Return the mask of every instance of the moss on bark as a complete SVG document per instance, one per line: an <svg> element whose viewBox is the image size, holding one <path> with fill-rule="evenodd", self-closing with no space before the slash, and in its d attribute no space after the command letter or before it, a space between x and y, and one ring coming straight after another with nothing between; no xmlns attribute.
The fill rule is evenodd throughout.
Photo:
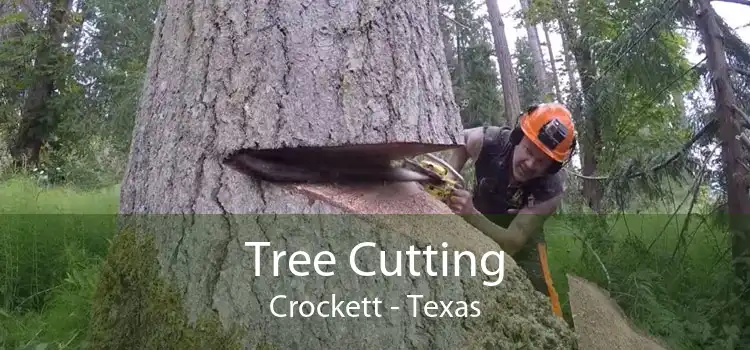
<svg viewBox="0 0 750 350"><path fill-rule="evenodd" d="M151 235L136 235L133 231L125 230L115 238L101 271L99 284L93 300L90 346L94 349L241 349L241 334L234 324L229 331L223 326L214 312L206 313L195 322L190 322L183 308L183 302L179 292L167 281L162 278L156 256L157 252Z"/></svg>

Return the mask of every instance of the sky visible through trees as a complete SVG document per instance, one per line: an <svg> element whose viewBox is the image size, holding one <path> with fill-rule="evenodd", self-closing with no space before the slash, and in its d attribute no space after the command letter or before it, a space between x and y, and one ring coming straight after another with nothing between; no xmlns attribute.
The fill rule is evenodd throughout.
<svg viewBox="0 0 750 350"><path fill-rule="evenodd" d="M718 15L722 17L730 27L735 29L737 35L747 43L750 43L750 6L734 3L716 1L712 3ZM526 37L526 31L519 20L511 14L521 9L518 1L508 1L498 0L497 2L506 25L505 30L511 55L515 54L515 44L517 37ZM704 56L695 52L700 46L696 31L683 29L682 32L687 33L692 37L690 41L691 47L687 53L687 57L691 64L698 63ZM562 42L560 34L556 32L549 32L558 69L563 70ZM567 75L559 72L558 77L561 85L567 86L569 82ZM475 12L478 17L486 15L486 7L481 7ZM581 164L580 158L577 154L572 161L576 168L580 168ZM546 63L550 62L546 48L542 53ZM706 99L710 98L710 93L704 90L700 92ZM692 107L690 101L686 101L686 108ZM540 40L546 44L545 38L541 35ZM536 26L541 34L542 25ZM491 61L497 66L497 60ZM490 30L490 25L486 24L487 29ZM715 158L719 156L716 152ZM691 152L699 152L695 150Z"/></svg>

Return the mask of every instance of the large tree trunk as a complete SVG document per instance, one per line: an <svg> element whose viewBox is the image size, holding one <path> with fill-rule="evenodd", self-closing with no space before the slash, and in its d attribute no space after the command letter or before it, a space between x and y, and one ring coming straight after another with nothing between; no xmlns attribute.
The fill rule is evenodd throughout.
<svg viewBox="0 0 750 350"><path fill-rule="evenodd" d="M750 244L750 221L746 218L750 211L750 197L748 193L748 187L743 180L748 174L741 162L748 157L735 135L742 134L739 127L741 119L736 109L736 99L731 83L728 65L720 27L717 20L718 16L708 0L699 0L696 13L696 23L701 35L707 58L707 63L710 74L716 106L715 114L719 125L719 137L722 142L722 156L726 185L727 201L730 229L732 236L732 257L734 270L737 281L741 282L737 291L746 305L750 305ZM750 321L745 317L742 332L743 343L747 342L750 337Z"/></svg>
<svg viewBox="0 0 750 350"><path fill-rule="evenodd" d="M526 29L533 60L536 79L540 87L541 96L538 96L539 102L548 100L551 96L551 90L541 49L541 45L536 25L529 23L525 24ZM520 0L521 7L524 14L528 12L530 6L529 4L529 0Z"/></svg>
<svg viewBox="0 0 750 350"><path fill-rule="evenodd" d="M574 339L563 321L555 317L546 298L532 291L530 282L510 258L486 260L489 265L505 269L503 283L493 288L481 284L493 277L471 277L468 258L447 265L450 277L428 277L424 263L418 256L415 268L421 275L409 277L408 256L402 259L405 277L360 276L350 267L349 252L360 242L377 242L377 247L364 247L353 262L367 270L379 270L378 249L385 250L387 268L393 268L395 251L428 245L483 254L500 248L455 215L398 216L328 215L323 214L391 214L406 213L451 214L447 207L411 183L354 187L273 184L246 176L222 165L222 157L244 148L278 149L299 146L371 145L368 149L394 158L458 145L461 122L453 99L440 36L436 1L400 0L344 3L283 1L267 4L248 2L206 3L168 0L158 16L142 101L134 133L131 157L122 186L121 212L132 219L120 235L105 264L94 308L92 339L95 348L255 348L265 344L279 349L422 348L476 348L485 346L569 349ZM288 313L291 300L321 302L333 298L346 301L340 310L358 312L360 317L304 318L295 309L295 318L274 316L269 306L275 301L275 311ZM481 317L471 318L476 311L468 307L466 317L426 317L421 311L414 314L410 294L425 295L418 307L430 300L453 302L452 313L456 316L456 303L478 301ZM311 273L308 277L292 276L287 263L297 249L314 255L328 249L335 257L335 263L320 267L335 274L323 278L310 267L293 267ZM244 242L271 242L261 250L260 276L256 276L256 251ZM272 250L288 250L274 277ZM373 303L364 311L362 299L381 300L380 317L373 317ZM176 213L189 215L134 217L138 214ZM451 277L456 264L462 269L461 277ZM359 309L346 308L349 301L359 301ZM438 255L432 265L440 268L443 261ZM194 321L203 321L201 329L192 327Z"/></svg>
<svg viewBox="0 0 750 350"><path fill-rule="evenodd" d="M508 125L514 126L516 118L521 115L520 97L517 85L517 80L513 68L509 49L504 29L504 23L496 0L487 0L486 3L494 41L495 50L498 62L504 99L505 115Z"/></svg>
<svg viewBox="0 0 750 350"><path fill-rule="evenodd" d="M132 144L132 156L122 188L123 211L168 212L219 211L219 206L209 201L194 209L183 194L198 200L216 196L212 189L199 190L207 183L218 183L223 170L215 160L241 149L271 149L302 146L381 145L397 152L394 158L454 147L459 144L462 127L453 97L438 25L436 7L421 5L395 5L390 1L333 9L326 4L305 6L291 0L274 6L248 4L246 10L255 15L246 21L234 18L245 11L244 6L228 2L219 11L191 2L185 10L172 3L167 4L164 27L183 26L185 33L171 35L179 44L163 39L169 33L156 33L144 97ZM195 180L181 174L177 182L151 181L146 188L138 181L166 176L195 168ZM164 145L150 158L152 140L158 140ZM172 11L193 13L194 19L180 18ZM204 25L202 21L218 21L226 25ZM169 132L175 125L191 130ZM175 199L162 196L164 192L174 193Z"/></svg>

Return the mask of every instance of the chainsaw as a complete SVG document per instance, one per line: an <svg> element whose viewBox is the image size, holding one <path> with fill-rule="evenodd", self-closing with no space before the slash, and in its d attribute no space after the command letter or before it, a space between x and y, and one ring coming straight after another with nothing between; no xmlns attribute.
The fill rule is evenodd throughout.
<svg viewBox="0 0 750 350"><path fill-rule="evenodd" d="M427 174L429 180L419 181L423 186L425 191L442 201L447 203L454 190L465 188L465 182L463 176L445 161L432 154L425 154L429 159L418 162L412 158L403 160L404 167L419 173Z"/></svg>
<svg viewBox="0 0 750 350"><path fill-rule="evenodd" d="M326 183L349 184L361 184L383 182L419 182L425 191L443 202L447 202L454 190L466 187L462 175L445 161L432 154L425 154L426 159L405 158L395 162L385 156L365 153L358 151L348 151L344 148L328 147L303 147L299 148L268 150L241 150L227 157L223 163L246 175L266 181L280 183L306 183L313 184Z"/></svg>

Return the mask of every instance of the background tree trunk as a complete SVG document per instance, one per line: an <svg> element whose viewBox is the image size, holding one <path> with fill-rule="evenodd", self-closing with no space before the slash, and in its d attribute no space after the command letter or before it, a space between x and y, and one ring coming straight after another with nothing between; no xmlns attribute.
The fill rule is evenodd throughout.
<svg viewBox="0 0 750 350"><path fill-rule="evenodd" d="M576 69L573 62L572 54L569 43L564 35L562 35L562 40L561 40L563 48L565 70L566 70L568 76L570 93L571 96L576 96L578 93L578 82L575 75Z"/></svg>
<svg viewBox="0 0 750 350"><path fill-rule="evenodd" d="M563 101L559 80L557 73L557 68L556 61L549 34L549 26L545 21L543 24L543 30L545 37L546 44L549 56L550 56L550 62L552 73L551 75L555 93L555 97L558 102L562 103Z"/></svg>
<svg viewBox="0 0 750 350"><path fill-rule="evenodd" d="M505 115L508 125L511 126L515 124L515 121L521 113L520 100L516 76L513 69L510 53L504 29L504 23L498 6L496 0L487 0L486 2L488 11L489 19L491 25L494 41L495 50L498 62L504 99Z"/></svg>
<svg viewBox="0 0 750 350"><path fill-rule="evenodd" d="M448 21L442 13L438 15L439 20L439 24L441 29L441 33L443 41L444 51L449 72L456 69L456 61L454 49L454 44L449 27ZM452 5L445 5L447 6L453 6Z"/></svg>
<svg viewBox="0 0 750 350"><path fill-rule="evenodd" d="M222 157L239 149L370 144L394 157L455 146L462 128L452 96L440 34L437 2L391 0L332 7L325 2L280 1L271 5L228 1L217 6L195 2L168 1L158 16L141 108L136 123L130 162L122 185L121 212L129 217L137 213L216 214L222 215L154 216L128 222L142 242L153 236L153 248L144 243L116 243L106 263L93 316L95 348L116 344L121 347L210 346L254 348L265 343L277 348L402 348L407 347L470 348L493 344L500 347L570 348L574 339L564 322L553 315L547 299L532 291L530 282L510 258L504 259L504 282L495 288L482 286L483 277L470 277L466 259L460 260L461 277L427 277L423 263L417 262L418 277L360 277L349 267L349 251L359 242L377 242L378 248L364 248L358 266L376 270L379 266L377 249L385 249L387 267L393 268L395 251L447 242L449 250L468 250L479 254L500 248L456 215L424 216L300 215L342 213L411 213L450 214L449 209L411 183L351 188L328 186L282 186L247 177L222 165ZM329 301L332 293L342 300L381 299L381 318L278 318L268 308L274 296L285 295L291 300ZM293 277L283 262L278 276L273 276L271 250L304 251L312 255L327 249L335 254L336 265L323 267L334 276ZM481 318L428 318L419 313L413 318L408 294L423 294L425 300L480 301ZM271 247L262 249L261 276L255 276L254 249L243 244L254 241L271 242ZM197 334L186 325L208 316L214 327ZM239 339L220 334L232 324L239 332ZM298 213L295 217L259 214ZM186 319L177 315L184 303ZM507 329L524 330L508 335ZM443 266L438 258L433 266Z"/></svg>
<svg viewBox="0 0 750 350"><path fill-rule="evenodd" d="M580 128L578 140L580 147L582 166L582 174L588 177L594 177L598 168L599 155L601 154L602 145L601 130L597 115L590 110L595 104L593 98L595 94L594 84L597 73L597 68L592 56L592 49L582 38L587 37L585 32L579 37L574 28L572 15L565 9L564 2L557 2L559 17L558 17L564 37L574 58L581 84L580 95L573 95L574 115L579 115L577 122ZM583 180L582 194L588 203L589 208L598 213L602 211L603 187L599 180L588 178Z"/></svg>
<svg viewBox="0 0 750 350"><path fill-rule="evenodd" d="M20 127L12 142L10 149L14 162L17 166L34 165L38 164L42 146L47 142L59 119L51 105L57 82L55 74L59 69L59 62L63 59L60 51L66 26L65 22L73 0L55 0L50 3L51 5L46 24L44 42L38 47L35 62L37 73L28 89L21 114Z"/></svg>
<svg viewBox="0 0 750 350"><path fill-rule="evenodd" d="M539 102L548 100L551 96L551 87L549 82L541 49L541 46L537 28L534 24L529 23L525 23L526 30L534 64L534 70L537 80L541 86L540 91L542 96L538 96ZM525 15L529 9L529 0L520 0L522 11ZM529 22L525 18L523 22Z"/></svg>
<svg viewBox="0 0 750 350"><path fill-rule="evenodd" d="M735 135L741 134L739 127L741 119L737 112L737 102L730 78L729 68L717 15L708 0L697 0L695 23L700 33L707 58L707 62L715 103L715 117L718 122L718 136L722 143L722 158L727 191L727 211L729 222L729 231L731 235L732 265L738 283L736 293L746 304L750 305L750 223L746 217L750 212L750 196L748 196L748 187L742 180L748 173L741 162L748 157ZM746 317L740 335L745 342L750 338L750 322Z"/></svg>

